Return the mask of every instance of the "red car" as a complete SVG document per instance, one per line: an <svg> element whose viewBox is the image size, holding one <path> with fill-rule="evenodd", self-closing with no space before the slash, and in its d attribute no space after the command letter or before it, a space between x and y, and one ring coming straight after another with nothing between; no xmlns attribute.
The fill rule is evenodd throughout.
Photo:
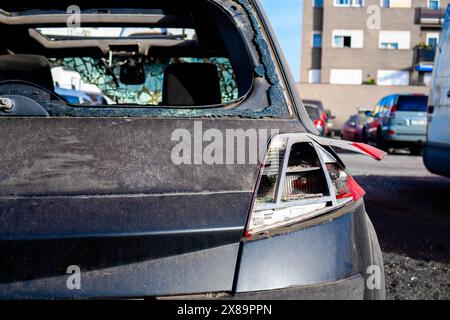
<svg viewBox="0 0 450 320"><path fill-rule="evenodd" d="M341 130L341 138L345 140L358 141L364 141L367 139L364 135L364 126L367 121L367 117L362 114L358 114L350 116L343 126Z"/></svg>

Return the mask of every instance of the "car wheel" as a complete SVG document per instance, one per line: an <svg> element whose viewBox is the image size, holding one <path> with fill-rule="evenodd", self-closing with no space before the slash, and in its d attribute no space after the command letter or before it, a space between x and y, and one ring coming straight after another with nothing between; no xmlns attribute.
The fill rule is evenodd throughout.
<svg viewBox="0 0 450 320"><path fill-rule="evenodd" d="M362 133L361 142L366 143L368 143L368 135L366 130L363 130Z"/></svg>
<svg viewBox="0 0 450 320"><path fill-rule="evenodd" d="M421 155L422 151L422 147L419 145L414 145L416 146L411 146L409 149L411 154L413 155L417 155L417 156Z"/></svg>
<svg viewBox="0 0 450 320"><path fill-rule="evenodd" d="M384 151L389 152L389 147L385 140L382 137L382 135L381 128L378 128L377 131L376 144L378 148Z"/></svg>

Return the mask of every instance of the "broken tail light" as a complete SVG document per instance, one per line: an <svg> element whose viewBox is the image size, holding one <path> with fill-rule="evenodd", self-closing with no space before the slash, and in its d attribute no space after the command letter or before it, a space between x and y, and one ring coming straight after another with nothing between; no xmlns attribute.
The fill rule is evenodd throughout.
<svg viewBox="0 0 450 320"><path fill-rule="evenodd" d="M356 201L362 198L365 192L345 170L338 160L322 146L305 134L283 134L274 137L270 144L261 174L257 193L253 209L250 215L246 233L247 238L257 234L269 233L273 229L297 223L301 221L315 217L342 206L351 201ZM349 142L348 149L357 150L378 159L383 158L378 149L365 145L356 145Z"/></svg>

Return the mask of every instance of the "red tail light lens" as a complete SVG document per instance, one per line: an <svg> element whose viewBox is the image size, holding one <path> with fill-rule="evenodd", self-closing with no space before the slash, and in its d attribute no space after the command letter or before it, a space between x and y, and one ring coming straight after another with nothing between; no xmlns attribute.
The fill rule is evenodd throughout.
<svg viewBox="0 0 450 320"><path fill-rule="evenodd" d="M314 121L314 125L317 127L323 127L325 123L324 122L322 119L318 119Z"/></svg>
<svg viewBox="0 0 450 320"><path fill-rule="evenodd" d="M395 105L391 107L390 116L390 118L393 118L391 119L395 118L397 108Z"/></svg>
<svg viewBox="0 0 450 320"><path fill-rule="evenodd" d="M367 144L355 142L351 144L353 146L360 150L369 155L375 159L379 161L383 159L386 155L386 152L383 151L377 148L371 146Z"/></svg>
<svg viewBox="0 0 450 320"><path fill-rule="evenodd" d="M354 201L357 201L363 197L366 193L364 189L354 180L352 176L349 176L347 181L347 185L349 189Z"/></svg>
<svg viewBox="0 0 450 320"><path fill-rule="evenodd" d="M332 163L327 163L327 167L329 171L330 177L333 183L337 200L339 204L346 201L352 200L356 201L362 198L365 194L365 192L359 184L354 180L352 176L347 173L336 161Z"/></svg>
<svg viewBox="0 0 450 320"><path fill-rule="evenodd" d="M395 135L396 133L396 131L392 130L388 130L388 135Z"/></svg>

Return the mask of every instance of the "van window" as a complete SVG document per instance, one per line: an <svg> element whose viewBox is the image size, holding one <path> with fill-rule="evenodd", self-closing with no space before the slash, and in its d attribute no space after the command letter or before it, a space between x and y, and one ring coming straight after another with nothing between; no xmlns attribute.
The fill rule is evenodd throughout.
<svg viewBox="0 0 450 320"><path fill-rule="evenodd" d="M399 96L398 101L396 107L396 111L422 112L426 112L427 110L427 103L428 97L426 96Z"/></svg>

